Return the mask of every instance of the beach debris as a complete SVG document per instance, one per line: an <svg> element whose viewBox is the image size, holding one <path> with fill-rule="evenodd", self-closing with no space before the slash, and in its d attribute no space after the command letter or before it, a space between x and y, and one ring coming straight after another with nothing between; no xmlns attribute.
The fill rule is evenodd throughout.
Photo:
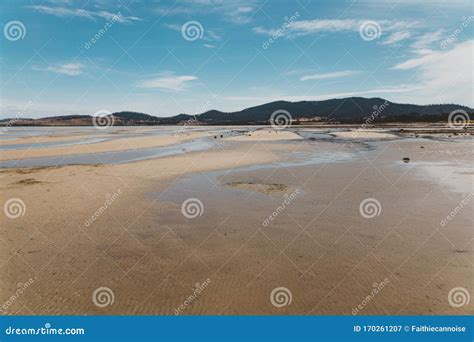
<svg viewBox="0 0 474 342"><path fill-rule="evenodd" d="M410 159L409 157L404 157L403 160L404 163L409 163Z"/></svg>
<svg viewBox="0 0 474 342"><path fill-rule="evenodd" d="M424 146L419 147L422 149L424 149Z"/></svg>
<svg viewBox="0 0 474 342"><path fill-rule="evenodd" d="M231 187L244 189L249 190L256 191L267 194L285 192L289 190L289 188L287 185L279 183L267 183L263 181L236 181L232 182L228 182L223 185Z"/></svg>
<svg viewBox="0 0 474 342"><path fill-rule="evenodd" d="M10 184L14 185L32 185L46 183L46 182L35 180L37 179L31 178L26 178L28 179L23 179L15 182Z"/></svg>

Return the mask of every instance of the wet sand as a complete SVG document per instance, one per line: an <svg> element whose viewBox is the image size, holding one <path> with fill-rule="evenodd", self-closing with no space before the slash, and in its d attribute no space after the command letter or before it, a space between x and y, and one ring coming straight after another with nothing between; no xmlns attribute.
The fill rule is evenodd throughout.
<svg viewBox="0 0 474 342"><path fill-rule="evenodd" d="M2 314L184 314L301 314L399 314L474 314L473 300L460 307L449 305L449 291L461 287L473 294L473 208L473 138L453 136L448 139L373 136L353 139L351 135L319 140L302 139L291 132L267 132L263 130L238 137L213 139L214 133L200 132L216 144L208 150L121 164L82 165L0 170L2 204L12 198L20 198L25 204L23 217L13 218L1 215L0 301ZM366 218L360 214L360 204L366 198L375 198L380 204L378 217ZM292 301L280 307L272 305L271 292L278 287L287 288ZM103 307L94 304L94 291L107 286L113 295L113 302ZM197 216L190 210L183 216L182 205L187 199L199 199ZM93 151L103 148L103 143L97 143ZM455 214L443 224L453 210Z"/></svg>
<svg viewBox="0 0 474 342"><path fill-rule="evenodd" d="M178 135L157 136L135 137L129 137L91 144L80 144L69 146L63 146L44 148L29 149L20 151L10 150L3 151L0 155L0 160L9 160L31 158L69 155L85 153L98 153L116 151L122 151L147 148L174 145L189 140L211 135L210 133L202 132L190 132L190 133Z"/></svg>

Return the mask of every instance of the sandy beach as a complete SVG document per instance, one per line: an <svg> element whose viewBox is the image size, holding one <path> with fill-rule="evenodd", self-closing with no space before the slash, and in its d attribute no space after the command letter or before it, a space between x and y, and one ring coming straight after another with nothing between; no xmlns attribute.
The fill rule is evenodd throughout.
<svg viewBox="0 0 474 342"><path fill-rule="evenodd" d="M177 135L171 130L162 134L156 129L122 128L113 140L80 145L40 147L0 151L0 161L29 160L31 167L4 167L0 169L2 206L14 198L20 209L1 216L0 302L2 314L67 315L174 315L233 314L296 315L409 315L474 314L474 300L459 307L451 304L453 289L463 288L474 294L473 251L473 135L448 135L405 136L382 130L331 132L331 136L308 139L295 128L278 131L268 128L228 134L236 128L208 128ZM111 163L35 166L38 159L59 156L157 148L195 141L206 141L203 150L171 152L164 156ZM78 140L107 136L106 132L76 129ZM74 140L66 133L62 136L39 136L37 143ZM2 140L1 145L32 143L32 138ZM107 294L104 306L96 295L101 291ZM276 290L284 294L281 298L273 296Z"/></svg>

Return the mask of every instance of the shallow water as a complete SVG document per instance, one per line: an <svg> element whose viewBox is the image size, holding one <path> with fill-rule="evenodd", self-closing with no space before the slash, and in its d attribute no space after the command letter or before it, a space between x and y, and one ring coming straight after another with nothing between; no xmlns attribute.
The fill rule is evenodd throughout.
<svg viewBox="0 0 474 342"><path fill-rule="evenodd" d="M213 146L213 142L208 139L196 139L196 140L170 146L121 151L94 153L80 154L61 156L32 158L28 159L0 161L0 168L29 167L38 167L83 164L97 164L110 163L117 164L174 155L197 151L205 150Z"/></svg>
<svg viewBox="0 0 474 342"><path fill-rule="evenodd" d="M179 203L196 193L201 197L210 198L215 202L231 200L239 201L247 196L249 191L237 188L230 188L223 185L221 179L229 175L259 171L268 169L271 174L271 170L281 170L285 168L305 167L330 163L348 162L369 151L369 148L361 149L359 145L352 144L345 150L340 149L336 150L332 149L328 149L329 144L324 142L320 143L316 142L308 145L307 151L289 152L284 155L280 161L269 163L255 164L227 170L220 170L190 174L178 180L165 190L151 194L151 198ZM268 199L268 196L260 193L253 194L263 200Z"/></svg>
<svg viewBox="0 0 474 342"><path fill-rule="evenodd" d="M3 134L1 139L12 139L24 137L45 136L62 136L70 138L79 135L89 134L90 138L62 141L53 141L37 143L22 143L0 146L0 151L34 149L97 143L117 139L135 137L185 135L193 132L204 131L212 134L211 138L205 139L200 139L171 146L119 151L95 153L85 153L62 156L45 157L0 161L0 168L56 166L78 164L124 163L167 156L208 149L214 146L214 142L227 142L219 139L231 136L235 136L267 127L234 127L218 126L214 127L202 126L189 127L185 126L144 127L112 127L102 130L91 127L13 127ZM324 129L292 128L288 130L301 136L311 147L305 151L294 152L283 158L281 162L267 165L256 165L249 167L253 170L271 167L285 167L300 166L348 160L354 156L354 149L328 149L318 143L342 144L342 140L334 138L333 130ZM360 144L359 149L366 147L362 142L358 142L346 140L343 144Z"/></svg>
<svg viewBox="0 0 474 342"><path fill-rule="evenodd" d="M461 193L474 193L474 167L464 162L411 162L412 166L418 170L418 176L422 179L429 178L438 183L446 186L454 192Z"/></svg>
<svg viewBox="0 0 474 342"><path fill-rule="evenodd" d="M295 133L299 135L304 139L315 140L330 139L335 138L333 137L335 136L328 131L317 131L299 130L295 130Z"/></svg>
<svg viewBox="0 0 474 342"><path fill-rule="evenodd" d="M111 140L110 138L95 138L93 139L83 139L77 140L59 141L55 141L35 143L12 144L8 145L0 145L0 151L2 150L6 151L9 150L15 150L34 149L52 147L69 146L89 144L103 142Z"/></svg>

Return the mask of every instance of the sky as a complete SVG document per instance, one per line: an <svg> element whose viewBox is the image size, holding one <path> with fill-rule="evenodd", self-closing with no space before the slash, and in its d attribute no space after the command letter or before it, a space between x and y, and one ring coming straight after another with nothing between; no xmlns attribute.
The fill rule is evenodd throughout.
<svg viewBox="0 0 474 342"><path fill-rule="evenodd" d="M158 0L93 0L85 1L71 0L41 1L1 0L0 20L3 30L0 49L0 118L15 117L38 117L77 114L92 115L100 111L136 111L164 117L182 113L197 114L213 109L230 112L277 100L319 100L353 96L385 98L390 101L415 104L454 103L474 107L473 93L474 7L473 0L346 0L321 1L299 0Z"/></svg>

